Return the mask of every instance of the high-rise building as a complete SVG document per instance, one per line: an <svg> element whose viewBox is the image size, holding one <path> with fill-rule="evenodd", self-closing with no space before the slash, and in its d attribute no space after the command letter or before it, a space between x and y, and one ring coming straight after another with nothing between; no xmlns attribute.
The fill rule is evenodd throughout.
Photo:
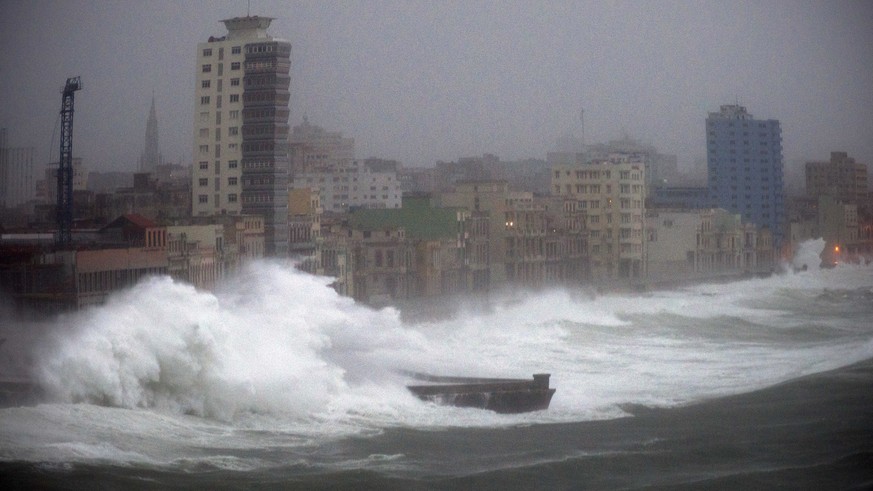
<svg viewBox="0 0 873 491"><path fill-rule="evenodd" d="M0 207L12 208L35 198L35 188L34 159L35 149L31 147L8 147L6 140L6 128L1 128L0 133Z"/></svg>
<svg viewBox="0 0 873 491"><path fill-rule="evenodd" d="M867 197L867 168L865 164L856 162L854 158L850 158L846 152L831 152L830 162L809 162L805 163L806 187L806 194L811 197L817 197L825 195L837 197L846 202L858 205L863 204Z"/></svg>
<svg viewBox="0 0 873 491"><path fill-rule="evenodd" d="M158 166L162 165L163 161L159 150L158 127L155 104L155 100L153 95L146 129L144 149L140 158L139 165L139 171L146 173L154 173Z"/></svg>
<svg viewBox="0 0 873 491"><path fill-rule="evenodd" d="M722 105L719 112L709 113L706 122L709 196L712 205L740 215L743 222L752 223L770 230L775 249L781 248L785 215L783 181L783 161L780 124L778 120L757 120L741 105Z"/></svg>
<svg viewBox="0 0 873 491"><path fill-rule="evenodd" d="M222 20L228 32L223 37L210 37L207 42L198 44L195 101L192 185L192 214L196 216L248 214L262 216L264 220L266 255L286 255L288 244L288 130L291 43L273 37L266 32L273 18L249 16Z"/></svg>

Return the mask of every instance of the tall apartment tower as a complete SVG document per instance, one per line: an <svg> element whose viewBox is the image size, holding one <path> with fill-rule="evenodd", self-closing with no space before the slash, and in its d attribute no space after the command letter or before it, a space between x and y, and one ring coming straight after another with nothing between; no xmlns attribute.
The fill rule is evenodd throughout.
<svg viewBox="0 0 873 491"><path fill-rule="evenodd" d="M772 232L774 247L778 250L783 242L785 213L784 202L783 161L780 124L778 120L757 120L741 105L722 105L719 112L709 113L706 120L709 199L712 205L725 209L734 214L740 214L743 222L767 228Z"/></svg>
<svg viewBox="0 0 873 491"><path fill-rule="evenodd" d="M198 44L195 101L192 188L192 216L249 214L262 216L265 224L265 254L280 256L288 255L288 129L291 44L286 41L274 38L266 32L273 18L249 16L223 20L228 34Z"/></svg>
<svg viewBox="0 0 873 491"><path fill-rule="evenodd" d="M158 124L157 120L154 96L152 98L150 111L147 124L144 149L139 161L139 172L145 172L154 173L158 166L162 164L162 157L159 150L158 133Z"/></svg>

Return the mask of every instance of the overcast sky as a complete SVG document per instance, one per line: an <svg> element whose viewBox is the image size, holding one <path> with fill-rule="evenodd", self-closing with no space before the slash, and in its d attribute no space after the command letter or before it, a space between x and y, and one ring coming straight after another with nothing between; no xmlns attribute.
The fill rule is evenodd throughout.
<svg viewBox="0 0 873 491"><path fill-rule="evenodd" d="M311 122L356 139L357 157L395 158L410 166L433 166L435 161L492 153L504 159L544 158L559 136L570 131L580 136L579 111L584 107L586 143L601 142L627 134L678 156L682 166L704 157L704 121L708 113L736 100L757 118L781 120L785 160L823 160L834 150L845 150L862 162L873 163L873 1L635 1L631 2L535 1L251 1L251 15L275 17L269 33L292 42L291 125L299 124L305 113ZM246 14L247 0L199 2L184 1L65 1L0 0L0 126L6 127L10 146L35 146L39 163L57 159L60 91L67 76L81 75L84 89L76 94L73 153L84 158L90 170L134 170L142 149L152 92L157 102L161 150L166 160L191 161L196 44L226 33L219 20Z"/></svg>

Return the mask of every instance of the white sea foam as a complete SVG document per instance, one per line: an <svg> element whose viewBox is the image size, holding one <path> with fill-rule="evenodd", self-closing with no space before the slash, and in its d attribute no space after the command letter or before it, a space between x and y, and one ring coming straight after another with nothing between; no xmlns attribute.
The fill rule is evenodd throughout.
<svg viewBox="0 0 873 491"><path fill-rule="evenodd" d="M113 298L105 305L63 318L52 339L39 350L39 379L58 403L29 410L3 410L4 426L0 434L21 455L38 448L22 442L41 442L43 451L70 453L76 448L96 451L78 458L97 458L104 439L127 458L174 459L185 464L226 454L220 451L190 449L292 447L351 434L365 435L394 425L441 429L448 426L493 426L550 421L577 421L622 416L622 404L675 405L716 396L753 390L802 375L838 367L873 356L873 328L867 320L873 311L865 297L842 299L833 312L821 314L807 307L828 289L873 289L872 267L846 265L726 284L708 285L642 295L581 295L559 290L512 296L492 301L490 309L470 310L451 318L405 325L395 309L376 310L359 305L329 289L328 279L312 277L280 264L266 262L254 265L214 295L162 278L153 278ZM426 404L410 395L396 369L465 375L527 377L536 372L550 372L557 391L549 411L512 416ZM72 447L48 446L73 441Z"/></svg>

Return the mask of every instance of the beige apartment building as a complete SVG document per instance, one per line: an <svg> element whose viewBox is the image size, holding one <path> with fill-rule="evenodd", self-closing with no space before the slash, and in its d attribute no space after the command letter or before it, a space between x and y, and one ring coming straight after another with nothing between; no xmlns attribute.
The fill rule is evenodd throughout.
<svg viewBox="0 0 873 491"><path fill-rule="evenodd" d="M579 201L580 208L587 213L588 249L592 280L596 283L603 283L615 280L631 281L643 278L645 274L645 242L643 238L646 190L644 162L632 154L611 154L609 158L571 165L556 165L552 167L552 195L567 197Z"/></svg>
<svg viewBox="0 0 873 491"><path fill-rule="evenodd" d="M264 217L266 254L282 256L287 255L288 240L287 217L287 189L289 168L288 143L288 127L291 44L266 33L273 18L249 16L222 20L227 30L226 36L213 37L197 46L192 183L192 216L255 214Z"/></svg>

